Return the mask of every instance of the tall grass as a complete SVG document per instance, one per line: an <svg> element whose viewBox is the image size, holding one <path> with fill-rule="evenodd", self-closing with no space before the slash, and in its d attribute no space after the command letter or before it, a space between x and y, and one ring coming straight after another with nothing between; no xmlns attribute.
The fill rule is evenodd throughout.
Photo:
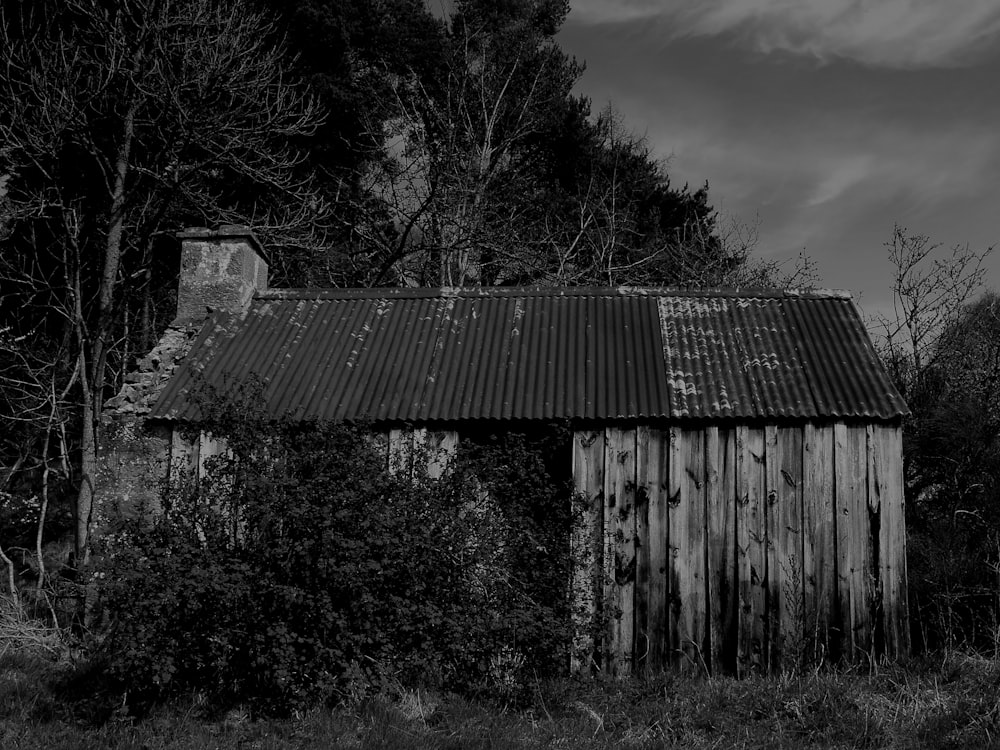
<svg viewBox="0 0 1000 750"><path fill-rule="evenodd" d="M66 677L50 663L6 655L0 661L0 747L10 750L25 748L221 748L489 748L768 748L1000 748L1000 710L997 695L1000 673L996 662L966 654L950 653L932 660L887 666L872 674L834 672L797 677L737 679L660 676L654 679L621 681L562 681L539 684L517 706L486 695L478 701L415 691L399 691L355 706L311 711L286 721L255 721L238 710L219 717L204 714L196 697L158 709L141 721L112 709L99 724L88 723L92 716L66 701L61 687Z"/></svg>
<svg viewBox="0 0 1000 750"><path fill-rule="evenodd" d="M361 704L308 711L290 720L255 720L239 709L212 716L198 695L158 708L141 720L129 715L127 705L102 683L99 667L72 661L63 633L29 621L16 611L0 608L0 748L11 750L46 748L145 748L149 750L309 748L690 748L694 750L713 748L1000 748L1000 661L966 651L949 650L922 658L860 670L820 670L806 674L741 680L723 677L703 678L667 674L633 680L572 679L522 684L519 691L480 696L478 700L400 687Z"/></svg>

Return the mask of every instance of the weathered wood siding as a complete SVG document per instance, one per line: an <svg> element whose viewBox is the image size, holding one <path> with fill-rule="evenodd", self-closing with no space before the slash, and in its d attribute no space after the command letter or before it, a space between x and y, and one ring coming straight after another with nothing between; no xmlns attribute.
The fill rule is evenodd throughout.
<svg viewBox="0 0 1000 750"><path fill-rule="evenodd" d="M831 660L857 661L876 656L908 653L901 429L897 424L836 423L610 427L575 432L571 450L577 510L569 546L574 562L569 584L575 633L570 668L582 672L594 666L615 675L672 668L742 674L764 673ZM440 476L457 449L459 434L453 431L393 430L375 436L392 472L411 472L418 455L432 476ZM206 460L223 449L207 435L190 445L175 433L168 450L173 468L203 475Z"/></svg>
<svg viewBox="0 0 1000 750"><path fill-rule="evenodd" d="M609 674L676 668L745 674L779 671L826 660L856 660L908 652L904 522L900 427L894 424L834 423L611 428L576 432L573 447L574 481L580 507L570 545L577 562L572 582L577 633L571 666L579 671L594 663Z"/></svg>

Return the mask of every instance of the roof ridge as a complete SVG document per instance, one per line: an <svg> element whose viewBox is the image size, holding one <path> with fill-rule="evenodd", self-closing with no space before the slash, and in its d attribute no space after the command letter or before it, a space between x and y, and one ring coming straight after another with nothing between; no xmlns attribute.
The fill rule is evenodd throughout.
<svg viewBox="0 0 1000 750"><path fill-rule="evenodd" d="M360 288L305 288L269 289L257 292L256 300L320 300L398 298L491 298L524 297L686 297L773 299L854 299L850 290L834 289L714 287L702 288L680 287L635 287L629 286L607 287L530 287L402 287Z"/></svg>

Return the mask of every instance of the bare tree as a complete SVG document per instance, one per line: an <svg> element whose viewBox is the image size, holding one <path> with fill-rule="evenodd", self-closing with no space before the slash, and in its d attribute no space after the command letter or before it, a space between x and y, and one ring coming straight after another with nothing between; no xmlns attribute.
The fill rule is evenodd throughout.
<svg viewBox="0 0 1000 750"><path fill-rule="evenodd" d="M550 73L544 65L517 79L524 55L517 53L490 67L470 51L481 45L466 43L464 53L449 71L445 101L424 90L415 78L395 82L399 116L385 127L387 158L373 165L362 181L364 194L376 199L358 212L364 218L354 226L358 238L380 258L370 283L454 285L528 283L557 285L681 283L689 285L717 285L775 277L777 266L749 262L756 240L756 226L733 222L721 233L710 207L700 207L665 233L657 224L660 210L689 201L694 208L699 197L670 189L664 164L654 157L645 139L628 131L610 106L586 130L586 145L577 155L580 178L569 187L546 179L532 162L531 140L545 127L540 118L555 94L540 83ZM516 96L510 84L519 81Z"/></svg>
<svg viewBox="0 0 1000 750"><path fill-rule="evenodd" d="M36 591L40 593L44 585L46 569L44 560L43 545L52 489L55 483L69 480L71 476L68 430L73 418L73 403L68 396L77 382L79 361L66 373L66 352L48 352L25 344L24 337L12 337L8 329L0 329L0 402L6 406L4 417L5 429L0 441L0 454L4 459L0 481L0 506L13 498L14 480L18 475L32 475L38 478L25 505L34 514L34 552L37 571ZM11 578L9 586L13 587L13 563L8 562Z"/></svg>
<svg viewBox="0 0 1000 750"><path fill-rule="evenodd" d="M539 169L527 159L531 141L552 125L546 119L564 103L577 70L548 35L536 28L530 13L497 27L465 19L452 22L441 67L433 76L410 73L386 75L392 95L393 116L370 125L383 144L383 158L371 161L358 181L367 200L356 208L355 236L365 249L366 283L457 285L499 283L527 250L522 241L533 234L539 207L533 200Z"/></svg>
<svg viewBox="0 0 1000 750"><path fill-rule="evenodd" d="M610 105L593 123L594 143L590 161L582 165L587 175L570 198L571 210L549 211L541 218L545 230L538 244L542 250L531 255L537 262L537 277L547 283L566 285L593 284L618 285L679 285L695 287L734 286L806 286L814 284L814 271L804 255L790 271L781 262L753 259L752 254L758 243L759 218L747 223L734 217L721 217L703 201L704 191L671 190L665 162L656 158L645 138L628 130ZM664 222L663 213L673 210L678 213Z"/></svg>
<svg viewBox="0 0 1000 750"><path fill-rule="evenodd" d="M7 174L8 235L4 240L0 309L19 335L28 324L73 364L54 391L71 393L76 405L79 455L75 542L78 560L86 560L102 406L109 381L127 366L128 345L138 328L149 342L152 268L159 239L188 224L245 223L279 245L321 243L328 210L292 144L311 133L322 118L305 90L290 82L283 52L270 22L244 1L198 0L64 0L23 8L23 15L4 18L0 34L0 173Z"/></svg>
<svg viewBox="0 0 1000 750"><path fill-rule="evenodd" d="M893 284L893 316L879 316L877 324L883 336L884 358L895 371L896 379L905 391L909 391L933 358L937 339L960 315L963 306L980 291L985 274L984 262L993 250L993 245L978 251L967 245L955 245L949 250L940 243L935 243L926 235L909 233L906 228L895 224L891 239L884 244L894 269Z"/></svg>

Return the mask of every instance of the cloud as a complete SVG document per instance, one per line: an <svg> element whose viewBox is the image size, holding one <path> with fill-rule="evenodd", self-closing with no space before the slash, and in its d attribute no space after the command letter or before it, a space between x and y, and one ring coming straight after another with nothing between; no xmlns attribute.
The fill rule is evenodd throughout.
<svg viewBox="0 0 1000 750"><path fill-rule="evenodd" d="M934 67L958 67L971 64L981 57L1000 34L1000 4L993 0L800 0L679 0L665 5L661 0L626 0L610 3L605 0L573 0L571 19L588 24L621 23L640 20L662 22L672 37L733 35L742 45L761 53L785 52L827 62L837 59L847 59L873 66L903 69Z"/></svg>
<svg viewBox="0 0 1000 750"><path fill-rule="evenodd" d="M814 207L834 200L850 188L862 182L871 174L871 161L868 157L860 156L853 156L837 162L826 177L821 180L811 198L807 201L807 205Z"/></svg>
<svg viewBox="0 0 1000 750"><path fill-rule="evenodd" d="M571 17L574 21L591 24L623 23L669 15L670 11L656 0L619 0L613 3L606 0L571 0Z"/></svg>

